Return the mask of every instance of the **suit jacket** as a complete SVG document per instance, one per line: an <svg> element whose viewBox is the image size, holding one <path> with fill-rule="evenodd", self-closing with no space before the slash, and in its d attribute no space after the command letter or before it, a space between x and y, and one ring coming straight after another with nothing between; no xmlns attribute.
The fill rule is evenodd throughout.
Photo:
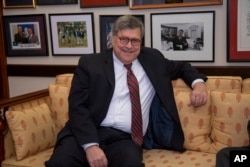
<svg viewBox="0 0 250 167"><path fill-rule="evenodd" d="M25 36L22 32L22 34L16 33L14 37L15 41L13 42L20 43L25 43L26 41Z"/></svg>
<svg viewBox="0 0 250 167"><path fill-rule="evenodd" d="M186 50L188 48L188 44L186 38L184 37L183 36L180 40L178 36L176 36L173 40L173 49L176 50Z"/></svg>
<svg viewBox="0 0 250 167"><path fill-rule="evenodd" d="M28 43L35 43L39 42L38 36L34 34L33 33L31 37L27 36L29 37L27 37Z"/></svg>
<svg viewBox="0 0 250 167"><path fill-rule="evenodd" d="M114 50L110 49L102 53L86 55L82 56L75 71L69 96L69 120L58 136L58 141L68 135L73 135L80 145L93 142L99 142L98 135L96 130L106 115L113 95L115 83L115 78L113 60L112 51ZM151 82L161 103L161 107L165 108L169 115L173 121L174 128L170 144L173 149L178 150L182 150L183 148L184 136L178 115L174 97L171 80L179 78L183 78L185 82L189 85L196 79L199 78L206 80L205 76L198 73L196 69L192 68L188 63L175 61L176 62L165 59L163 55L157 49L147 48L143 47L138 57L138 59L143 67Z"/></svg>

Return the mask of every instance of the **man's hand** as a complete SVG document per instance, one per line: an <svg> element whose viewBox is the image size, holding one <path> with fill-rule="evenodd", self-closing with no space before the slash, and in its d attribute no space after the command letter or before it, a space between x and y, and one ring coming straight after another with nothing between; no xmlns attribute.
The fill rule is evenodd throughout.
<svg viewBox="0 0 250 167"><path fill-rule="evenodd" d="M197 82L193 87L193 89L191 93L190 100L189 106L190 105L192 105L196 107L206 104L207 98L207 92L205 84L202 82Z"/></svg>
<svg viewBox="0 0 250 167"><path fill-rule="evenodd" d="M84 151L86 152L86 156L89 163L90 167L108 167L108 162L105 154L101 148L100 149L98 145L94 145L89 147Z"/></svg>

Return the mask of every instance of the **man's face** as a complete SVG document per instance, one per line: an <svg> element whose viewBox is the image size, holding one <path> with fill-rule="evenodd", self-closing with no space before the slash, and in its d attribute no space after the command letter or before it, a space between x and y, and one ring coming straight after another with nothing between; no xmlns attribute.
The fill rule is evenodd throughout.
<svg viewBox="0 0 250 167"><path fill-rule="evenodd" d="M28 34L31 35L32 33L32 29L30 28L28 28Z"/></svg>
<svg viewBox="0 0 250 167"><path fill-rule="evenodd" d="M181 37L183 36L183 31L180 30L178 34L180 38Z"/></svg>
<svg viewBox="0 0 250 167"><path fill-rule="evenodd" d="M132 62L132 61L136 59L140 52L141 46L141 42L138 42L138 40L141 41L141 33L140 28L135 28L137 29L127 29L121 30L116 34L118 35L112 35L112 43L114 52L118 59L124 64L128 64ZM129 39L128 42L129 43L123 42L127 40L125 39Z"/></svg>
<svg viewBox="0 0 250 167"><path fill-rule="evenodd" d="M22 33L22 27L18 27L18 32L21 33Z"/></svg>

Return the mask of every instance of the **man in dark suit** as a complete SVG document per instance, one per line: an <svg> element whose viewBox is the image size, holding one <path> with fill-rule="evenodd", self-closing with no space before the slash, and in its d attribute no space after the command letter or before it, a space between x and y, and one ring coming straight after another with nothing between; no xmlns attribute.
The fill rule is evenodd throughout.
<svg viewBox="0 0 250 167"><path fill-rule="evenodd" d="M132 64L132 70L138 81L140 91L139 95L140 99L142 119L142 132L144 136L148 128L150 111L155 111L155 108L163 108L162 112L169 118L166 123L170 122L167 133L169 137L165 144L157 143L163 147L179 151L183 151L184 136L178 115L173 92L171 81L181 77L193 90L190 96L190 105L199 106L205 104L207 99L207 94L205 86L206 77L198 72L189 63L173 61L166 59L158 50L141 46L141 42L144 34L144 27L141 21L132 16L122 16L117 19L112 28L112 44L113 48L102 53L85 55L81 57L73 78L69 98L69 120L58 136L57 142L52 156L50 160L46 162L46 167L81 167L85 166L98 167L143 167L142 158L142 145L131 138L131 118L132 112L130 94L127 82L127 70L124 65ZM152 103L157 104L152 110L150 108ZM153 121L149 125L155 125ZM157 135L162 137L162 134Z"/></svg>
<svg viewBox="0 0 250 167"><path fill-rule="evenodd" d="M24 34L22 26L18 26L17 28L18 32L14 35L14 41L16 44L17 45L19 43L26 43L27 42L26 39L25 34Z"/></svg>
<svg viewBox="0 0 250 167"><path fill-rule="evenodd" d="M173 39L173 49L176 50L186 50L188 48L188 44L186 39L187 38L183 36L183 31L181 28L178 32L177 36Z"/></svg>

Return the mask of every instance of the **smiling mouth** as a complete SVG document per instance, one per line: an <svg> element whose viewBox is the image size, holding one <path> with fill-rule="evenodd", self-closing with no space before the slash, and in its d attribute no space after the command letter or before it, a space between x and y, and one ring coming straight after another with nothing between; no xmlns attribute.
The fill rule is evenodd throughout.
<svg viewBox="0 0 250 167"><path fill-rule="evenodd" d="M135 50L124 49L122 48L121 50L126 53L133 53L134 51Z"/></svg>

